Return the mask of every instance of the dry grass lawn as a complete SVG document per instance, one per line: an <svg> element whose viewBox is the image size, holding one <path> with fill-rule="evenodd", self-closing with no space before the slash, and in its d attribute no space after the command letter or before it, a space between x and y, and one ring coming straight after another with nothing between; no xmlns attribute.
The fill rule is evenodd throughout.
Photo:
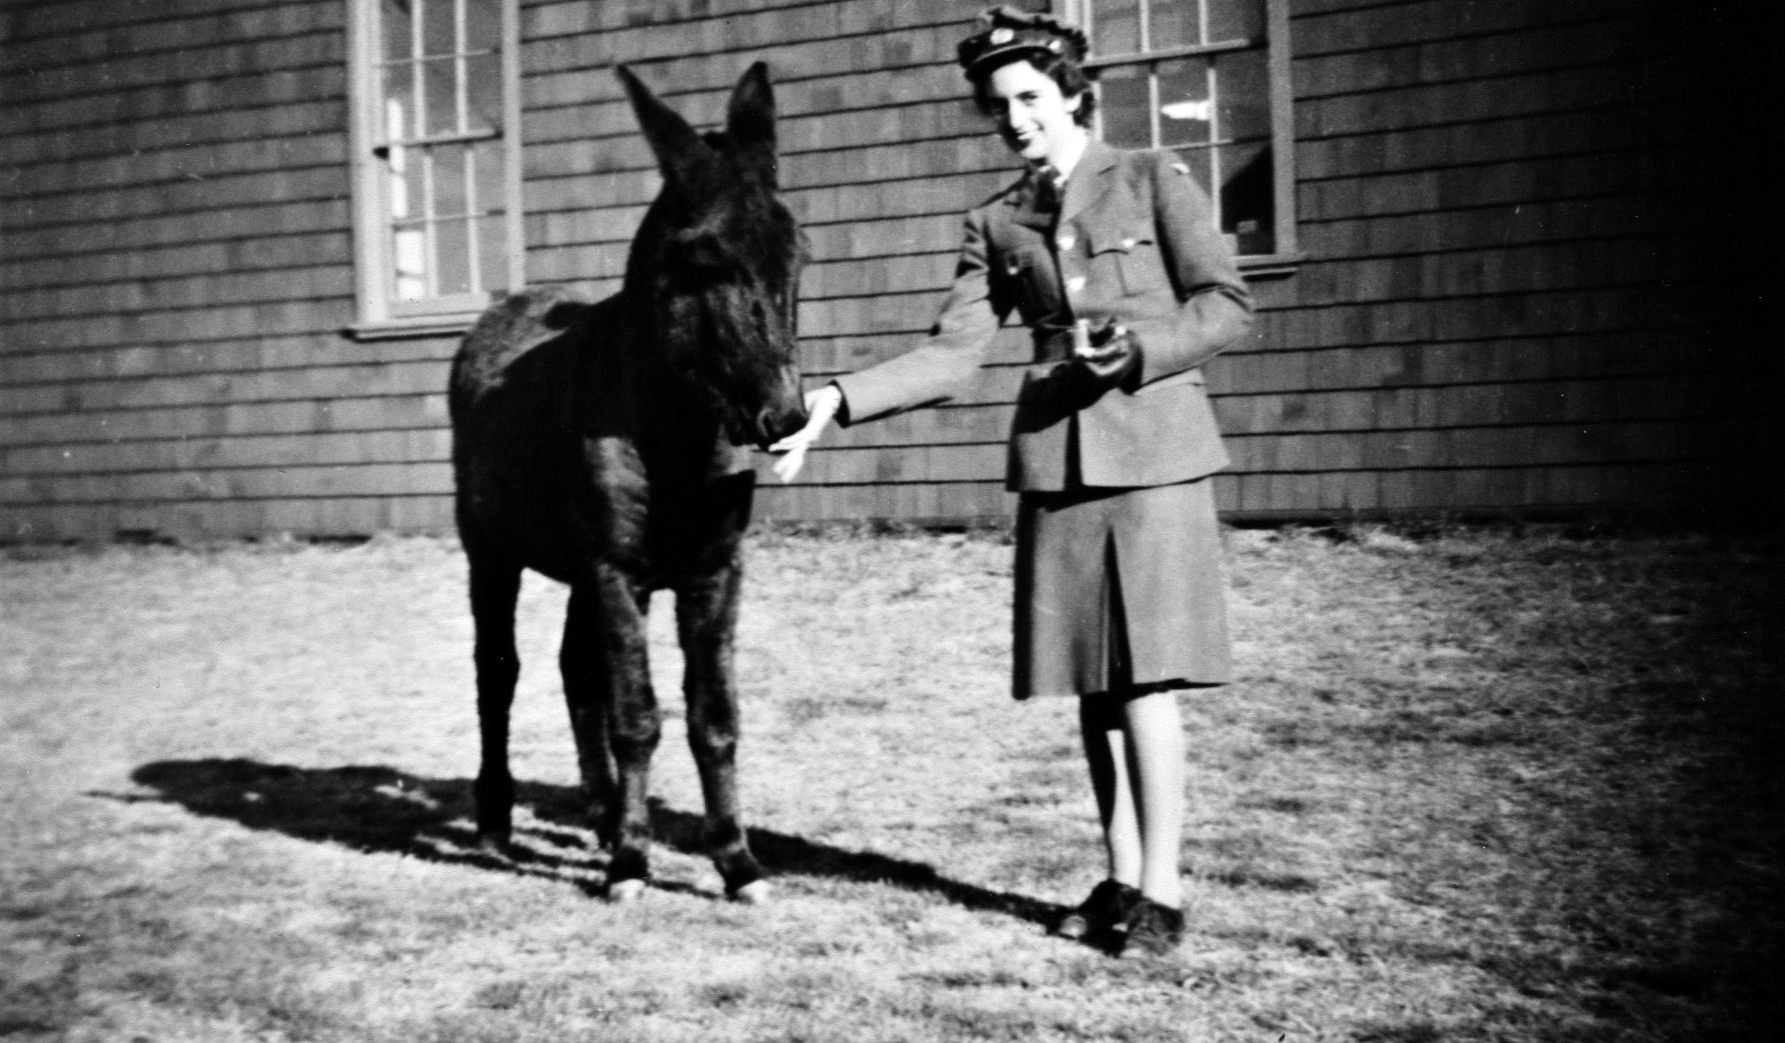
<svg viewBox="0 0 1785 1043"><path fill-rule="evenodd" d="M729 905L695 843L699 793L686 748L667 603L654 614L658 682L670 719L658 762L659 884L642 903L614 908L596 898L604 859L575 813L574 760L554 672L562 592L534 576L525 589L514 761L524 798L516 858L495 862L470 847L468 789L477 750L462 565L452 540L384 537L360 546L284 544L9 551L0 561L0 1036L19 1040L664 1041L1195 1040L1504 1041L1761 1039L1777 1021L1781 958L1781 550L1776 539L1508 529L1228 532L1241 684L1184 699L1193 758L1186 849L1189 939L1173 958L1119 960L1045 935L1042 924L1101 875L1094 815L1067 702L1014 705L1006 696L1010 548L1000 534L761 531L753 539L739 662L747 710L741 777L755 845L777 878L779 900L763 908Z"/></svg>

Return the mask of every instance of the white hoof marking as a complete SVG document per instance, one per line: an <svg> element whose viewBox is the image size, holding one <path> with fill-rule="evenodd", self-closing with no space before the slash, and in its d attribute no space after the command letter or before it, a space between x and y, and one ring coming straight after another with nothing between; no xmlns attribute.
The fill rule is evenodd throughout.
<svg viewBox="0 0 1785 1043"><path fill-rule="evenodd" d="M609 884L607 890L607 901L617 904L632 902L642 897L646 889L646 883L640 879L628 879L614 882Z"/></svg>
<svg viewBox="0 0 1785 1043"><path fill-rule="evenodd" d="M732 896L733 900L744 904L755 905L763 904L771 900L773 896L773 888L766 880L757 880L740 887Z"/></svg>

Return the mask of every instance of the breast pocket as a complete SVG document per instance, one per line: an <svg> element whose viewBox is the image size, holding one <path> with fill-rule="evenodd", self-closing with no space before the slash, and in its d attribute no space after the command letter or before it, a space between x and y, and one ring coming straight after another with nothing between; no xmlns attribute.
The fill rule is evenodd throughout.
<svg viewBox="0 0 1785 1043"><path fill-rule="evenodd" d="M1171 287L1154 228L1149 224L1130 223L1107 231L1094 232L1090 237L1089 244L1093 265L1114 265L1125 294L1131 296L1149 294Z"/></svg>

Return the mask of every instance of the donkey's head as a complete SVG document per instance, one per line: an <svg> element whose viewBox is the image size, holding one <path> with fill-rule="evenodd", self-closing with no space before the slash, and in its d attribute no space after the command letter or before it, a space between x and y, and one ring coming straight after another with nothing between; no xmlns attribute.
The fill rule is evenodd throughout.
<svg viewBox="0 0 1785 1043"><path fill-rule="evenodd" d="M804 258L803 238L792 215L778 197L774 100L765 65L756 63L742 76L731 95L725 128L699 135L623 66L617 70L663 173L663 188L643 220L629 255L625 291L649 310L656 345L671 377L704 396L717 411L732 443L766 445L803 427L805 419L796 354L797 283Z"/></svg>

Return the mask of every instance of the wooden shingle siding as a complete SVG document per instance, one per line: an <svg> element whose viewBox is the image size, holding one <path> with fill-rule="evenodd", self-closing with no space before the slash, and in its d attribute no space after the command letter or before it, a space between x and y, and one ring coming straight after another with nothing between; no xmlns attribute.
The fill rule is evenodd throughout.
<svg viewBox="0 0 1785 1043"><path fill-rule="evenodd" d="M365 503L374 465L407 470L417 459L438 466L442 345L355 345L338 334L353 317L346 130L345 4L332 0L160 0L153 2L11 3L0 71L8 104L0 115L0 159L8 173L0 215L0 506L0 538L102 537L126 528L183 535L266 532L294 501L317 498ZM358 478L338 477L326 468L364 468ZM352 512L318 511L313 516L342 520Z"/></svg>
<svg viewBox="0 0 1785 1043"><path fill-rule="evenodd" d="M1682 117L1692 103L1673 77L1656 75L1676 50L1681 9L1614 3L1480 4L1424 3L1297 6L1296 46L1299 203L1308 262L1293 279L1293 300L1263 316L1253 345L1209 367L1218 413L1233 436L1235 510L1268 515L1358 509L1513 509L1676 501L1688 484L1702 494L1728 451L1723 415L1732 385L1759 375L1718 349L1704 303L1717 287L1697 263L1711 237L1682 210ZM1362 395L1337 388L1386 386Z"/></svg>
<svg viewBox="0 0 1785 1043"><path fill-rule="evenodd" d="M1707 342L1705 297L1716 289L1697 263L1707 232L1683 207L1682 153L1700 145L1688 129L1695 100L1677 84L1683 6L1586 0L1563 3L1423 1L1294 5L1298 210L1306 263L1282 285L1258 287L1266 305L1252 339L1209 367L1210 386L1236 465L1216 484L1229 510L1262 516L1378 509L1513 509L1662 502L1716 467L1729 386L1761 375ZM825 501L825 486L937 481L982 505L1003 472L1002 449L1021 341L1000 348L980 387L954 408L843 433L808 466L814 492L767 491L770 509L798 515ZM937 250L880 251L852 242L854 265L819 262L806 284L807 366L821 377L907 348L928 323L953 259L940 215L922 225Z"/></svg>
<svg viewBox="0 0 1785 1043"><path fill-rule="evenodd" d="M1739 171L1760 65L1742 57L1743 27L1724 10L1670 0L1289 0L1299 266L1253 282L1262 306L1253 335L1207 367L1208 384L1235 466L1215 479L1218 502L1236 519L1415 510L1506 511L1720 503L1753 495L1757 482L1736 480L1776 375L1740 301L1759 296L1766 225L1749 221L1765 177ZM356 341L341 332L355 320L345 0L8 0L0 15L0 539L437 529L452 523L444 382L454 337ZM623 60L699 125L718 123L737 75L759 58L775 72L784 186L811 244L800 312L802 363L814 383L912 348L930 326L954 266L962 213L1014 178L1013 162L967 99L953 50L978 5L951 0L521 0L521 127L527 277L597 297L617 288L631 237L659 180L611 66ZM982 380L957 402L828 436L795 486L764 485L757 502L765 517L957 520L1008 515L1004 441L1028 341L1012 328L993 345Z"/></svg>

